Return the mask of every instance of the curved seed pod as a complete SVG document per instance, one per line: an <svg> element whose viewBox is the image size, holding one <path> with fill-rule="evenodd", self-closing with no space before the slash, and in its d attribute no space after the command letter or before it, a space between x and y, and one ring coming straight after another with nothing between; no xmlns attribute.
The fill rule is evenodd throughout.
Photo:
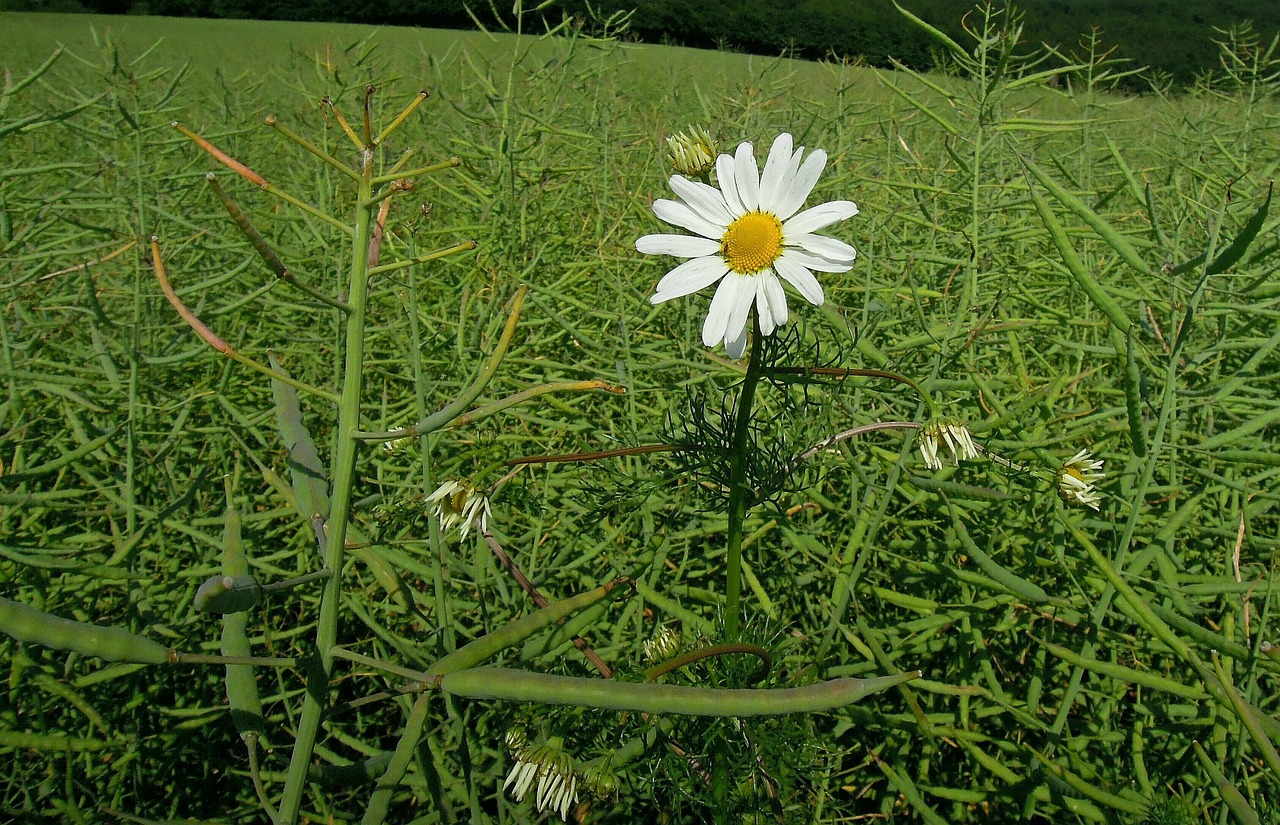
<svg viewBox="0 0 1280 825"><path fill-rule="evenodd" d="M5 598L0 598L0 629L19 641L35 643L54 648L69 650L111 661L123 661L150 664L164 664L176 661L177 653L152 640L118 628L104 627L57 617Z"/></svg>
<svg viewBox="0 0 1280 825"><path fill-rule="evenodd" d="M244 612L254 607L262 600L262 588L251 575L219 575L208 578L200 587L193 600L193 606L200 612L223 614Z"/></svg>
<svg viewBox="0 0 1280 825"><path fill-rule="evenodd" d="M620 584L631 582L623 576L591 590L549 605L510 623L460 648L440 659L426 671L429 676L434 677L474 667L505 649L520 643L539 631L564 618L601 600Z"/></svg>
<svg viewBox="0 0 1280 825"><path fill-rule="evenodd" d="M360 761L345 765L311 764L308 768L308 778L323 787L336 788L368 784L372 784L377 781L395 755L395 751L384 751Z"/></svg>
<svg viewBox="0 0 1280 825"><path fill-rule="evenodd" d="M571 677L500 668L484 667L444 675L438 684L445 693L471 698L537 702L616 710L631 710L657 714L734 717L780 715L831 710L856 702L869 695L920 677L920 671L866 679L840 678L796 688L778 689L719 689L649 683L624 683L593 678Z"/></svg>

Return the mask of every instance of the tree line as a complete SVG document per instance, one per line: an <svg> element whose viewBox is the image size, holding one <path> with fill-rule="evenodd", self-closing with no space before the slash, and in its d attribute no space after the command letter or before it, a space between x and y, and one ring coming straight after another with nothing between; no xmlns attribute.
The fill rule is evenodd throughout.
<svg viewBox="0 0 1280 825"><path fill-rule="evenodd" d="M594 0L562 0L540 13L553 23L565 13L587 19L621 10L633 11L629 34L642 41L775 55L785 52L808 59L852 59L885 68L895 61L923 71L937 67L938 44L897 10L891 0L811 0L781 4L775 0ZM1146 66L1172 87L1185 87L1218 67L1220 32L1248 21L1264 49L1280 32L1280 3L1275 0L1018 0L1016 7L1024 26L1023 38L1029 48L1048 44L1066 55L1081 53L1081 41L1092 29L1101 32L1096 43L1132 68ZM62 11L195 17L321 21L463 29L474 28L476 18L485 26L500 27L507 4L480 0L111 0L0 0L0 10ZM971 42L964 32L966 4L955 0L900 0L902 7L964 44ZM1140 89L1147 81L1131 77L1129 86Z"/></svg>

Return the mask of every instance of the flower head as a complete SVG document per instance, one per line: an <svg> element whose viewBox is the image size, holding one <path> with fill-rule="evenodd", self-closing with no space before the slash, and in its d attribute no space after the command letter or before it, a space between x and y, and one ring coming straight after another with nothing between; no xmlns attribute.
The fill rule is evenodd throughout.
<svg viewBox="0 0 1280 825"><path fill-rule="evenodd" d="M658 629L654 635L643 643L643 654L645 659L650 662L657 662L664 661L673 657L680 651L681 639L679 631L669 625L664 625Z"/></svg>
<svg viewBox="0 0 1280 825"><path fill-rule="evenodd" d="M487 519L492 514L489 499L468 483L450 480L443 484L426 499L432 506L433 514L439 519L442 530L448 531L456 524L461 523L461 538L465 539L478 515L481 532L487 531Z"/></svg>
<svg viewBox="0 0 1280 825"><path fill-rule="evenodd" d="M563 750L563 740L556 736L539 745L528 745L521 730L520 735L514 737L508 732L507 743L516 760L504 783L504 790L510 788L517 802L522 801L536 779L537 783L535 806L538 811L548 809L558 812L563 820L567 820L569 808L576 801L579 778L573 767L573 759Z"/></svg>
<svg viewBox="0 0 1280 825"><path fill-rule="evenodd" d="M676 171L685 176L698 178L708 175L715 166L717 153L715 143L703 128L691 128L688 135L681 131L666 139L669 159Z"/></svg>
<svg viewBox="0 0 1280 825"><path fill-rule="evenodd" d="M956 465L961 461L978 458L978 449L967 426L950 419L937 419L922 427L919 446L926 466L933 470L939 470L943 466L940 454L940 447L944 445L951 454Z"/></svg>
<svg viewBox="0 0 1280 825"><path fill-rule="evenodd" d="M1093 459L1088 451L1082 449L1064 464L1057 475L1059 496L1068 503L1088 507L1096 511L1100 509L1100 498L1094 486L1106 476L1102 471L1103 460Z"/></svg>
<svg viewBox="0 0 1280 825"><path fill-rule="evenodd" d="M679 200L656 199L652 207L659 218L696 234L692 235L660 234L643 236L636 241L637 251L688 259L663 276L650 300L655 304L693 293L718 282L702 331L703 344L711 347L723 341L730 358L740 358L745 351L751 311L754 304L761 334L770 335L789 319L783 280L816 307L824 302L823 290L812 272L844 272L851 268L857 252L844 242L813 233L857 214L857 206L849 201L833 201L799 212L826 164L826 152L815 150L802 160L803 147L793 150L791 135L784 133L775 139L761 174L751 143L741 143L733 156L722 154L715 161L718 188L674 174L669 181Z"/></svg>

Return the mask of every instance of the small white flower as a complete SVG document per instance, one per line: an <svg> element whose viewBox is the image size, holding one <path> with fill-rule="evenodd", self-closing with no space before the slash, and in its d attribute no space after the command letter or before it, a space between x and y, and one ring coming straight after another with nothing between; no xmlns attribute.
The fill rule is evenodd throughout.
<svg viewBox="0 0 1280 825"><path fill-rule="evenodd" d="M968 428L964 425L950 419L938 419L922 427L919 446L926 466L933 470L940 470L943 465L940 453L940 446L945 445L951 454L957 467L962 460L971 460L978 457L979 451Z"/></svg>
<svg viewBox="0 0 1280 825"><path fill-rule="evenodd" d="M433 514L439 519L442 531L448 531L456 524L461 524L461 538L465 539L478 515L481 532L487 531L487 521L491 513L491 505L488 499L469 483L450 480L444 483L426 499L432 506Z"/></svg>
<svg viewBox="0 0 1280 825"><path fill-rule="evenodd" d="M640 237L636 242L637 251L688 259L663 276L650 300L656 304L693 293L719 282L702 329L703 344L710 347L723 341L730 358L739 359L745 351L753 304L761 333L768 336L788 321L787 299L781 281L787 281L812 305L822 306L825 295L813 272L844 272L851 268L857 252L850 245L814 232L858 214L857 206L849 201L831 201L798 213L826 165L827 153L816 149L803 159L803 147L793 150L791 135L784 133L775 138L763 171L759 172L752 144L743 142L734 155L720 154L715 163L718 188L674 174L669 184L680 200L656 199L652 209L660 219L688 230L696 235L657 234Z"/></svg>
<svg viewBox="0 0 1280 825"><path fill-rule="evenodd" d="M1105 478L1102 460L1094 459L1088 451L1082 449L1062 466L1058 474L1058 489L1060 497L1068 503L1088 507L1099 512L1101 499L1095 489L1095 485Z"/></svg>

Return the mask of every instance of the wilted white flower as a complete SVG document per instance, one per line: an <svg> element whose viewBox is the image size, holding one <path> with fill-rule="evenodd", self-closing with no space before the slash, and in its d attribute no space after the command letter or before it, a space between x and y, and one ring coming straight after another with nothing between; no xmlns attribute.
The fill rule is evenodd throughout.
<svg viewBox="0 0 1280 825"><path fill-rule="evenodd" d="M507 740L509 746L518 743L519 747L515 763L504 783L503 790L510 789L517 802L522 801L536 779L535 807L538 811L555 810L566 822L570 807L577 801L578 777L573 768L572 758L563 751L563 740L558 737L553 737L543 744L530 746L522 742L523 736L513 738L510 731Z"/></svg>
<svg viewBox="0 0 1280 825"><path fill-rule="evenodd" d="M667 624L658 629L654 636L643 643L643 654L645 659L651 663L664 661L673 657L679 651L681 638L679 631Z"/></svg>
<svg viewBox="0 0 1280 825"><path fill-rule="evenodd" d="M822 306L825 295L813 272L844 272L851 268L857 251L845 242L812 233L857 214L857 206L849 201L832 201L798 213L825 166L827 153L815 149L802 163L803 147L793 150L791 135L784 133L775 138L763 171L759 172L752 144L743 142L734 155L720 154L716 161L717 187L675 175L669 181L680 201L657 199L652 206L659 219L696 233L692 235L659 234L643 236L636 241L637 251L688 259L663 276L650 300L655 304L694 293L719 282L702 329L703 344L711 347L723 341L730 358L739 359L745 351L753 304L761 333L768 336L788 321L787 299L781 281L789 282L811 305Z"/></svg>
<svg viewBox="0 0 1280 825"><path fill-rule="evenodd" d="M922 427L919 446L926 465L929 469L938 470L943 466L939 448L944 445L951 454L956 466L960 461L978 458L979 451L973 440L972 435L966 426L950 419L937 419Z"/></svg>
<svg viewBox="0 0 1280 825"><path fill-rule="evenodd" d="M717 152L715 144L705 129L691 128L688 135L680 132L666 139L669 158L676 171L688 177L704 177L715 167Z"/></svg>
<svg viewBox="0 0 1280 825"><path fill-rule="evenodd" d="M457 524L461 523L461 538L465 539L478 515L481 532L487 531L487 520L491 513L490 501L479 490L468 483L451 480L445 482L427 498L427 502L432 505L433 514L440 522L442 531L447 531Z"/></svg>
<svg viewBox="0 0 1280 825"><path fill-rule="evenodd" d="M1068 503L1088 507L1096 511L1100 509L1100 497L1095 490L1095 485L1106 476L1102 471L1103 461L1093 458L1087 450L1082 449L1064 464L1058 474L1058 488L1060 497Z"/></svg>

